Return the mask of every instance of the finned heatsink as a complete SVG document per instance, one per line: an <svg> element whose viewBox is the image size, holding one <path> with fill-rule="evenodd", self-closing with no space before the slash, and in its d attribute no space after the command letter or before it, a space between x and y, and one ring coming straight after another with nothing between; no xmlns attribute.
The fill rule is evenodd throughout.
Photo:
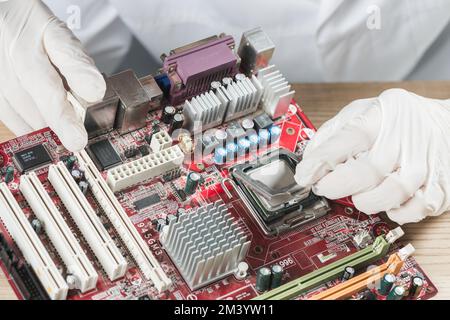
<svg viewBox="0 0 450 320"><path fill-rule="evenodd" d="M264 88L264 94L262 98L262 106L265 112L270 115L273 119L278 118L287 113L290 104L296 91L291 90L291 86L281 73L273 64L263 69L259 70L258 74L258 78Z"/></svg>
<svg viewBox="0 0 450 320"><path fill-rule="evenodd" d="M5 183L0 183L0 216L4 224L21 251L26 260L31 266L52 300L65 300L68 292L68 286L48 252L35 232L27 218Z"/></svg>
<svg viewBox="0 0 450 320"><path fill-rule="evenodd" d="M196 209L193 213L180 216L177 222L173 221L165 228L160 239L166 250L192 290L195 290L220 279L232 273L236 270L238 263L244 259L248 251L250 243L244 231L238 226L238 222L234 219L222 202L218 201Z"/></svg>
<svg viewBox="0 0 450 320"><path fill-rule="evenodd" d="M254 76L248 78L242 74L237 74L235 81L222 81L226 84L214 83L215 91L211 91L193 98L190 101L186 100L183 110L186 121L186 128L192 132L204 131L229 121L239 118L256 111L259 105L263 92L263 87L259 80Z"/></svg>

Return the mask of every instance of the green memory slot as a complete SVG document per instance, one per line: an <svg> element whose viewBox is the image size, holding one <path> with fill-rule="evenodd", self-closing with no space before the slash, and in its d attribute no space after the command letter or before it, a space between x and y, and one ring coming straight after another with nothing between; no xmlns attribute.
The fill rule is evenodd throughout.
<svg viewBox="0 0 450 320"><path fill-rule="evenodd" d="M391 243L386 240L385 236L378 236L373 243L373 244L357 252L314 271L304 276L289 282L277 288L255 297L253 300L286 300L294 298L322 284L339 277L343 274L345 268L348 266L358 269L362 268L379 259L385 256L389 249Z"/></svg>

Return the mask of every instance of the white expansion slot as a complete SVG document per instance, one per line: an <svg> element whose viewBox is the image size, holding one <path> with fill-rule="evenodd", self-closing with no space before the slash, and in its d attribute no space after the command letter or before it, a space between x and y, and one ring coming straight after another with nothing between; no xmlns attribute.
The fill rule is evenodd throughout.
<svg viewBox="0 0 450 320"><path fill-rule="evenodd" d="M55 165L50 166L49 171L48 178L86 240L106 272L110 280L115 280L124 276L127 270L127 262L121 253L89 203L70 174L63 162L60 162Z"/></svg>
<svg viewBox="0 0 450 320"><path fill-rule="evenodd" d="M67 272L74 280L74 288L78 289L83 293L95 288L98 279L98 275L96 271L60 213L40 181L36 174L33 172L29 174L21 176L20 185L20 189L38 219L43 222L44 228L51 241L61 257L67 268Z"/></svg>
<svg viewBox="0 0 450 320"><path fill-rule="evenodd" d="M182 164L184 157L183 153L178 145L176 145L148 155L136 160L120 165L109 170L107 174L107 182L112 191L116 192L124 189L141 182L166 173L178 167Z"/></svg>
<svg viewBox="0 0 450 320"><path fill-rule="evenodd" d="M147 279L151 280L159 292L166 290L170 286L172 282L165 273L159 263L150 250L149 247L138 232L117 199L112 192L86 152L82 150L77 156L81 168L85 170L85 176L90 185L92 191L95 197L103 209L123 241L139 267Z"/></svg>
<svg viewBox="0 0 450 320"><path fill-rule="evenodd" d="M31 266L52 300L65 300L68 292L68 286L43 244L33 229L30 223L5 183L0 183L0 216L5 226L20 249L25 259Z"/></svg>

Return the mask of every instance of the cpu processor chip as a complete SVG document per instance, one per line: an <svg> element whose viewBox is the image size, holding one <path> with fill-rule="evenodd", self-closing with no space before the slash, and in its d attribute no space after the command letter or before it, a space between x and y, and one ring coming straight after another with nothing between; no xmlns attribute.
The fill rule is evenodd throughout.
<svg viewBox="0 0 450 320"><path fill-rule="evenodd" d="M232 176L238 187L245 203L260 222L267 234L278 234L297 227L307 222L322 216L330 209L326 200L313 194L310 189L303 189L298 186L294 178L296 165L298 164L299 160L298 156L284 149L280 149L270 153L260 159L256 162L248 162L234 166L231 170Z"/></svg>

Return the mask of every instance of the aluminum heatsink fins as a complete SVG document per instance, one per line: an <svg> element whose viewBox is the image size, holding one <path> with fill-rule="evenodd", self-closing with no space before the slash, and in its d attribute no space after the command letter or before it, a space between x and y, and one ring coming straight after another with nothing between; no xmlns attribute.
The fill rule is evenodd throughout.
<svg viewBox="0 0 450 320"><path fill-rule="evenodd" d="M263 92L263 88L259 80L254 76L248 78L242 74L237 74L234 81L230 78L223 79L222 84L218 82L212 83L213 90L200 95L186 101L183 108L186 121L186 127L192 132L198 132L206 130L256 111L259 105Z"/></svg>
<svg viewBox="0 0 450 320"><path fill-rule="evenodd" d="M192 290L195 290L235 272L238 263L244 259L250 246L250 241L244 231L239 227L237 222L228 211L223 202L219 201L197 209L193 212L179 216L178 221L174 221L164 228L160 240L163 244L165 249Z"/></svg>
<svg viewBox="0 0 450 320"><path fill-rule="evenodd" d="M273 64L263 69L259 70L258 75L258 79L264 88L264 93L262 99L262 106L265 112L270 115L273 119L278 118L287 113L290 104L296 91L291 90L291 86L281 73Z"/></svg>

